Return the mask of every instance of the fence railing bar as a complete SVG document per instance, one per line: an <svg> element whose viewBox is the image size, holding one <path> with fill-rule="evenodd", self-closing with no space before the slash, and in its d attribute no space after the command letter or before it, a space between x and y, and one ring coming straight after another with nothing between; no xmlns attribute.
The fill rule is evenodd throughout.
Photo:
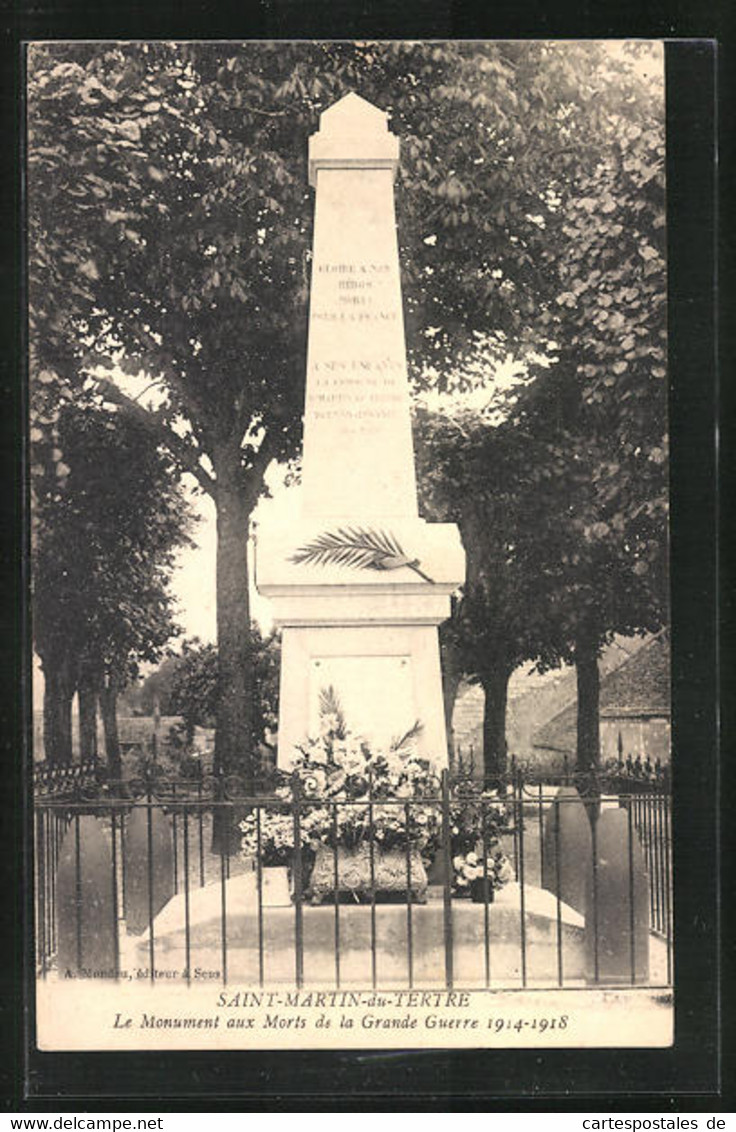
<svg viewBox="0 0 736 1132"><path fill-rule="evenodd" d="M173 865L174 895L178 894L179 890L178 865L178 826L176 800L176 784L173 785L173 797L174 805L172 813L172 831L173 853Z"/></svg>
<svg viewBox="0 0 736 1132"><path fill-rule="evenodd" d="M117 850L116 815L114 807L111 812L111 882L113 945L115 980L119 981L120 953L118 902L117 865Z"/></svg>
<svg viewBox="0 0 736 1132"><path fill-rule="evenodd" d="M56 815L46 812L42 817L45 848L44 855L44 862L45 884L41 889L44 901L43 912L45 923L46 940L45 945L47 970L52 957L55 953L57 945L57 904L56 875L60 850L61 837L59 831L59 821ZM46 861L46 857L50 850L50 864Z"/></svg>
<svg viewBox="0 0 736 1132"><path fill-rule="evenodd" d="M484 895L484 975L486 988L490 987L491 974L490 951L490 912L488 896L488 855L489 851L487 821L488 816L486 804L481 803L482 823L482 841L483 863ZM448 842L448 856L451 855L451 848Z"/></svg>
<svg viewBox="0 0 736 1132"><path fill-rule="evenodd" d="M646 797L644 822L646 833L647 855L647 870L650 881L649 888L650 920L652 926L658 928L660 919L659 914L659 888L656 838L654 828L654 822L656 802L656 794L651 794Z"/></svg>
<svg viewBox="0 0 736 1132"><path fill-rule="evenodd" d="M636 983L635 921L634 864L634 856L633 839L635 835L631 802L630 798L627 807L628 837L628 886L630 955L631 985Z"/></svg>
<svg viewBox="0 0 736 1132"><path fill-rule="evenodd" d="M153 860L152 800L149 788L148 803L146 811L147 845L147 878L149 941L149 958L150 968L149 975L151 983L155 982L155 940L154 917Z"/></svg>
<svg viewBox="0 0 736 1132"><path fill-rule="evenodd" d="M514 862L514 878L518 883L519 877L519 866L518 832L521 814L519 799L517 795L516 781L512 778L512 796L513 800L512 807L513 818L512 837L512 842Z"/></svg>
<svg viewBox="0 0 736 1132"><path fill-rule="evenodd" d="M123 918L127 920L127 888L126 865L126 817L124 812L121 812L120 819L121 866L121 890L123 913Z"/></svg>
<svg viewBox="0 0 736 1132"><path fill-rule="evenodd" d="M221 901L221 950L222 980L224 986L228 984L228 953L227 930L227 855L225 851L225 847L221 842L220 847L220 879ZM213 812L213 825L214 823L214 810Z"/></svg>
<svg viewBox="0 0 736 1132"><path fill-rule="evenodd" d="M543 811L543 786L541 782L538 785L538 825L539 847L539 856L540 878L541 878L544 863L543 859L544 855L544 834Z"/></svg>
<svg viewBox="0 0 736 1132"><path fill-rule="evenodd" d="M649 880L650 912L650 926L655 930L659 931L660 919L659 894L660 880L657 840L656 819L657 795L653 793L647 798L646 811L647 853L647 872Z"/></svg>
<svg viewBox="0 0 736 1132"><path fill-rule="evenodd" d="M54 967L56 918L56 874L64 828L71 828L74 900L65 904L67 937L73 945L76 936L77 966L85 964L89 908L86 845L80 818L93 813L103 821L104 835L110 837L111 876L102 878L102 888L112 889L113 938L109 943L112 969L119 970L122 947L120 920L126 915L126 859L127 819L138 807L146 809L144 841L148 843L147 862L136 859L135 870L144 869L143 880L147 883L149 934L141 946L148 949L151 981L156 980L155 905L160 901L158 835L153 808L171 816L173 852L166 856L166 868L174 873L173 893L181 893L181 871L183 862L184 885L181 929L190 981L194 942L190 886L204 882L220 883L219 908L223 983L227 982L233 935L228 919L233 913L226 884L230 856L222 847L207 858L204 842L210 818L223 803L205 795L200 782L182 798L177 787L164 792L157 783L149 784L148 797L139 798L136 793L99 799L46 796L38 801L35 828L35 868L38 971L41 977ZM512 797L506 799L505 835L513 834L519 906L520 987L536 986L539 978L554 980L561 989L570 977L570 961L565 951L565 928L562 886L568 862L561 851L560 800L549 798L543 784L536 783L526 802L522 772L517 770ZM415 908L416 851L415 830L424 808L434 810L434 820L441 818L440 859L443 863L442 922L444 969L437 972L450 989L456 980L456 940L458 916L453 891L452 777L447 770L437 779L442 789L417 798L375 800L371 784L368 800L368 843L364 847L370 871L370 981L377 988L379 975L378 938L377 882L375 805L404 809L402 847L405 861L406 889L399 897L406 915L406 973L401 974L411 988L424 980L423 951L417 950L422 938L424 908ZM627 793L618 790L618 802L627 809L628 847L628 908L621 907L621 931L629 930L628 963L632 985L640 978L641 944L634 836L639 837L650 886L641 912L665 938L667 949L667 984L672 982L670 819L668 797L664 787L647 780ZM332 933L335 956L333 972L328 970L328 980L339 989L347 977L346 957L341 949L348 939L341 881L340 811L344 807L366 805L366 798L343 800L300 797L297 783L291 804L278 794L276 806L294 814L293 884L296 979L300 987L308 970L311 952L305 956L305 930L311 926L304 911L310 856L302 840L305 807L327 803L332 854ZM556 952L542 976L534 967L533 937L527 917L530 906L530 882L536 883L537 851L533 838L540 833L539 862L544 865L545 814L554 819L555 905ZM476 817L483 853L483 867L475 870L484 880L483 910L478 909L477 928L483 927L483 961L479 949L475 977L487 987L499 977L493 969L494 927L499 920L492 908L492 865L495 825L491 826L492 806L474 787L465 795L477 808ZM589 975L598 984L608 977L602 954L600 865L597 832L598 814L589 800L592 831L592 906L588 910L589 945L594 955ZM266 951L262 859L264 845L263 810L271 795L258 798L255 872L258 921L258 980L262 987L266 979ZM190 823L197 824L197 850L190 836ZM255 940L248 939L253 969ZM440 901L438 888L430 899ZM510 837L504 843L510 855ZM530 807L536 806L536 821ZM621 845L625 862L627 849Z"/></svg>
<svg viewBox="0 0 736 1132"><path fill-rule="evenodd" d="M406 832L405 845L407 890L406 918L407 938L407 962L408 984L411 989L414 984L413 928L412 903L411 851L410 832L410 807L408 802L405 806L405 828Z"/></svg>
<svg viewBox="0 0 736 1132"><path fill-rule="evenodd" d="M448 771L444 770L441 777L442 800L443 880L443 933L445 964L445 980L447 988L452 989L454 982L454 970L452 906L452 870L451 839L451 820ZM484 852L484 866L487 871L487 860Z"/></svg>
<svg viewBox="0 0 736 1132"><path fill-rule="evenodd" d="M667 977L668 984L672 983L672 943L673 923L671 877L671 805L670 798L665 795L660 799L664 817L664 841L663 852L665 864L665 877L664 894L666 939Z"/></svg>
<svg viewBox="0 0 736 1132"><path fill-rule="evenodd" d="M185 810L183 822L183 850L184 884L185 932L185 964L187 985L191 984L191 948L190 925L190 870L189 847L189 829L188 814Z"/></svg>
<svg viewBox="0 0 736 1132"><path fill-rule="evenodd" d="M49 855L51 862L44 861L44 867L46 874L46 881L44 899L44 911L46 927L46 936L47 962L56 950L56 872L59 848L61 839L60 830L60 821L57 815L45 810L41 815L41 819L45 824L45 840L48 847L44 856ZM40 888L43 893L45 888Z"/></svg>
<svg viewBox="0 0 736 1132"><path fill-rule="evenodd" d="M371 944L371 980L372 988L376 990L377 982L376 896L375 889L375 836L372 773L369 777L369 864L370 886L370 922Z"/></svg>
<svg viewBox="0 0 736 1132"><path fill-rule="evenodd" d="M668 851L666 843L667 833L666 828L667 798L661 795L657 800L656 811L656 817L658 832L657 844L658 858L658 879L657 883L658 903L658 927L662 934L666 936L668 929L668 898L667 894L668 884L667 878L668 860Z"/></svg>
<svg viewBox="0 0 736 1132"><path fill-rule="evenodd" d="M264 928L263 905L262 843L261 816L261 807L256 807L256 883L257 905L258 955L259 986L264 987L264 943L263 934Z"/></svg>
<svg viewBox="0 0 736 1132"><path fill-rule="evenodd" d="M56 867L54 860L54 842L56 834L55 823L52 816L47 810L36 816L36 823L42 843L42 849L37 846L38 859L37 864L37 922L44 937L42 949L46 952L45 965L43 972L45 977L47 966L55 948L54 934L55 906L54 880Z"/></svg>
<svg viewBox="0 0 736 1132"><path fill-rule="evenodd" d="M332 808L331 818L333 846L333 872L334 894L334 942L335 964L335 975L336 987L340 989L340 914L339 910L340 894L339 856L338 845L338 828L337 803Z"/></svg>
<svg viewBox="0 0 736 1132"><path fill-rule="evenodd" d="M521 978L523 987L527 987L527 961L526 928L525 890L524 863L524 825L523 802L519 799L518 839L519 851L519 879L520 917Z"/></svg>
<svg viewBox="0 0 736 1132"><path fill-rule="evenodd" d="M77 968L82 969L82 898L81 873L80 817L78 813L75 817L75 910L76 936L76 954Z"/></svg>
<svg viewBox="0 0 736 1132"><path fill-rule="evenodd" d="M301 833L301 802L300 781L297 775L294 775L292 789L293 809L294 847L294 892L295 914L295 968L296 984L298 988L302 988L304 969L303 940L303 871Z"/></svg>
<svg viewBox="0 0 736 1132"><path fill-rule="evenodd" d="M646 797L644 805L642 824L645 836L644 848L647 877L649 884L649 899L650 929L658 931L660 919L659 912L659 887L656 822L656 809L657 795L653 791ZM642 840L642 829L636 828Z"/></svg>
<svg viewBox="0 0 736 1132"><path fill-rule="evenodd" d="M40 958L41 975L45 979L47 975L47 910L51 902L47 899L46 862L46 851L45 828L46 814L42 812L36 819L36 899L35 903L36 913L36 921L39 931L37 959Z"/></svg>
<svg viewBox="0 0 736 1132"><path fill-rule="evenodd" d="M558 986L562 987L564 982L563 973L562 926L561 872L560 818L560 806L559 799L555 798L554 802L555 812L554 830L555 848L555 878L556 900L556 929L557 951L557 966Z"/></svg>
<svg viewBox="0 0 736 1132"><path fill-rule="evenodd" d="M49 918L52 954L55 954L58 947L57 905L58 893L57 872L61 857L62 845L72 825L72 816L68 811L62 815L53 814L54 820L53 824L54 834L52 845L52 867L50 880L51 903L49 911Z"/></svg>
<svg viewBox="0 0 736 1132"><path fill-rule="evenodd" d="M198 808L198 837L199 859L199 865L200 887L204 887L205 883L204 850L203 837L204 833L203 828L203 809L201 805L202 799L202 783L198 782L197 787L198 801L200 804Z"/></svg>
<svg viewBox="0 0 736 1132"><path fill-rule="evenodd" d="M660 796L658 808L658 819L660 831L660 896L661 918L661 932L667 936L671 928L670 885L670 870L671 860L668 836L670 809L670 799L666 796Z"/></svg>
<svg viewBox="0 0 736 1132"><path fill-rule="evenodd" d="M596 806L591 812L592 876L593 950L594 964L594 981L597 985L600 981L599 946L598 901L598 865L597 832L598 811ZM587 929L587 914L586 916L586 931Z"/></svg>

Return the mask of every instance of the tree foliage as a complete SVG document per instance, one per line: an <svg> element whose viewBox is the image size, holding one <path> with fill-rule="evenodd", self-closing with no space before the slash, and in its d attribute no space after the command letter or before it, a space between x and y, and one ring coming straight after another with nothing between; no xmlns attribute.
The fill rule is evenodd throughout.
<svg viewBox="0 0 736 1132"><path fill-rule="evenodd" d="M468 555L468 578L455 620L455 644L465 671L486 687L485 767L494 773L503 766L505 697L508 675L518 663L531 658L542 668L564 660L577 663L579 680L578 762L585 767L597 760L597 655L613 634L656 630L667 620L667 426L664 228L664 152L661 89L643 84L638 99L623 91L607 100L609 117L587 141L597 146L596 160L580 168L570 185L553 187L548 211L537 218L542 235L534 259L547 278L549 300L538 305L539 358L529 357L524 380L477 412L450 410L446 415L419 414L422 487L428 508L459 523Z"/></svg>
<svg viewBox="0 0 736 1132"><path fill-rule="evenodd" d="M66 462L61 480L54 459L36 469L36 521L32 558L34 645L42 662L46 683L46 757L57 762L71 759L69 716L71 695L81 688L108 698L113 711L115 694L138 674L140 663L158 661L165 645L177 632L170 582L177 549L189 540L190 512L172 474L171 463L136 421L115 419L112 414L68 404L58 416L57 429Z"/></svg>
<svg viewBox="0 0 736 1132"><path fill-rule="evenodd" d="M197 638L183 643L180 654L174 657L168 706L172 713L181 715L189 738L193 736L195 727L214 727L216 720L218 693L218 660L217 647L212 644L203 644ZM254 712L252 741L255 747L272 747L272 739L278 727L278 706L280 643L278 635L272 632L264 636L255 622L251 624L251 649L256 675L257 701Z"/></svg>

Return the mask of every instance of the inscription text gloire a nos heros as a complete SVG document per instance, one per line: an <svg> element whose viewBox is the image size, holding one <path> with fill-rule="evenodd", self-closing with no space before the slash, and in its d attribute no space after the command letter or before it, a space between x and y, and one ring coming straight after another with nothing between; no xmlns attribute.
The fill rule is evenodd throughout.
<svg viewBox="0 0 736 1132"><path fill-rule="evenodd" d="M310 410L315 419L353 421L370 420L376 421L396 419L404 402L405 365L403 360L386 355L372 359L323 359L310 365ZM323 286L318 286L321 309L312 310L310 318L337 323L386 323L398 321L397 311L379 309L382 298L386 305L392 305L385 289L391 273L391 265L387 263L325 263L317 266L317 273Z"/></svg>

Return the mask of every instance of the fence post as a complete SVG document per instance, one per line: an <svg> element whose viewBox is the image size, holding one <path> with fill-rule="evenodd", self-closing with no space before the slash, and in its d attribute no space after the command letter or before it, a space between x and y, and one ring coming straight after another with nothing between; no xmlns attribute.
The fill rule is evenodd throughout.
<svg viewBox="0 0 736 1132"><path fill-rule="evenodd" d="M148 915L150 977L152 984L155 980L155 968L154 915L154 902L153 879L154 875L153 854L152 780L149 768L146 768L146 803L147 871Z"/></svg>
<svg viewBox="0 0 736 1132"><path fill-rule="evenodd" d="M452 990L454 978L453 955L452 896L451 886L452 866L450 798L449 775L447 768L442 770L441 781L442 813L442 833L444 874L443 895L443 927L445 958L445 978L447 987Z"/></svg>
<svg viewBox="0 0 736 1132"><path fill-rule="evenodd" d="M225 853L225 846L221 841L220 848L220 876L221 898L221 941L222 979L223 985L227 985L228 980L227 957L227 898L226 885L228 877L229 855ZM218 807L224 807L225 799L225 788L223 767L219 767L215 783L213 809L213 828L215 824L215 813ZM198 796L201 801L202 795L202 784L200 779L198 786ZM202 830L200 825L200 854L202 851Z"/></svg>
<svg viewBox="0 0 736 1132"><path fill-rule="evenodd" d="M407 958L409 987L412 988L414 983L413 927L412 898L411 855L410 828L410 803L406 802L404 806L404 816L406 836L405 853L407 892L407 918L406 922L407 932Z"/></svg>
<svg viewBox="0 0 736 1132"><path fill-rule="evenodd" d="M373 785L373 766L369 764L368 774L369 790L369 857L370 879L370 913L371 935L371 984L374 990L377 985L376 899L375 882L375 839Z"/></svg>
<svg viewBox="0 0 736 1132"><path fill-rule="evenodd" d="M47 957L46 920L47 914L46 861L45 832L44 828L45 814L44 809L36 813L37 855L36 880L37 887L36 900L36 909L37 947L40 954L41 972L43 979L47 974Z"/></svg>
<svg viewBox="0 0 736 1132"><path fill-rule="evenodd" d="M522 987L526 988L527 984L526 926L525 871L524 846L523 780L521 772L517 770L514 758L514 793L517 799L518 827L518 870L519 892L521 967L521 973Z"/></svg>
<svg viewBox="0 0 736 1132"><path fill-rule="evenodd" d="M302 905L303 895L302 849L301 838L301 783L298 775L295 771L291 777L293 812L294 844L294 891L295 913L295 971L297 988L301 988L303 984L303 909Z"/></svg>

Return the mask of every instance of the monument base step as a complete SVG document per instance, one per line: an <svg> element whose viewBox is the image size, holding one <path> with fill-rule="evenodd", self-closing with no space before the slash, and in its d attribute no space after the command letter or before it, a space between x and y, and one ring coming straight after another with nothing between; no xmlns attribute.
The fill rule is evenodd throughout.
<svg viewBox="0 0 736 1132"><path fill-rule="evenodd" d="M337 918L333 904L302 907L303 978L306 985L371 985L374 969L378 985L408 985L410 980L409 937L411 941L411 982L418 986L443 986L446 977L445 922L442 895L436 891L426 904L411 906L411 927L406 904L376 904L374 918L370 905L340 905ZM488 943L486 962L486 906L461 899L452 901L452 962L455 985L484 986L488 978L491 986L519 986L523 977L522 938L526 982L553 986L558 976L558 936L557 903L551 893L526 885L524 889L523 934L520 887L514 882L501 889L487 909ZM231 878L225 885L225 931L229 982L258 983L262 968L264 983L294 983L296 967L296 919L294 907L262 908L262 946L259 948L259 919L253 874ZM219 883L189 892L189 953L192 978L194 969L221 970L223 943L222 891ZM173 898L154 921L155 967L186 974L185 908L183 893ZM564 983L580 982L585 976L584 919L572 909L562 905L560 942ZM147 966L151 958L148 933L132 942L131 966Z"/></svg>

